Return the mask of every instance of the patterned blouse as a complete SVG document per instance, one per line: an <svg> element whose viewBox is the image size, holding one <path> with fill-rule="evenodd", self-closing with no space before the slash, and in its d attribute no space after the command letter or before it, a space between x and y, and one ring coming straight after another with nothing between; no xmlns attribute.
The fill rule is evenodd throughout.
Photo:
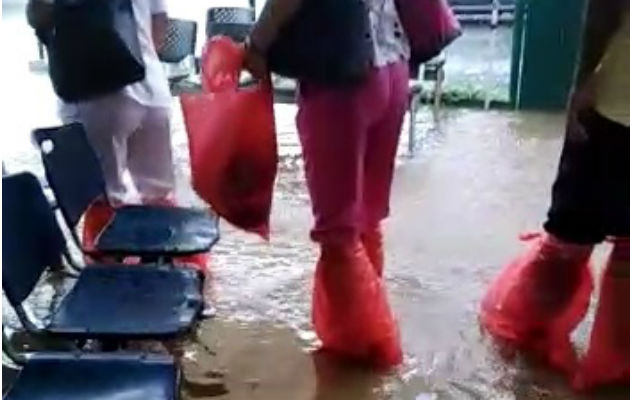
<svg viewBox="0 0 630 400"><path fill-rule="evenodd" d="M369 11L370 26L370 30L365 36L372 41L374 48L374 66L381 67L385 65L403 60L408 60L410 55L410 48L396 9L395 0L364 0Z"/></svg>

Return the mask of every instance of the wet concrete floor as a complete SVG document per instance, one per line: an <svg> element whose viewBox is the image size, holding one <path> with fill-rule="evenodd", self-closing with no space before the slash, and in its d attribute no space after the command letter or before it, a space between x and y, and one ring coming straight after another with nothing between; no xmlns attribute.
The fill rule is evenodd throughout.
<svg viewBox="0 0 630 400"><path fill-rule="evenodd" d="M187 373L216 379L220 384L215 394L228 391L217 399L398 399L423 400L450 399L627 399L630 393L626 388L602 394L580 396L572 394L563 380L553 374L520 361L509 363L498 358L490 343L480 334L477 322L478 301L486 285L508 259L524 247L516 238L522 230L539 229L547 206L561 144L563 115L461 110L443 110L437 121L425 109L416 128L421 138L414 158L407 156L403 139L394 182L391 217L387 223L387 263L385 276L392 305L399 320L406 360L401 368L386 376L328 360L325 356L311 353L317 343L309 322L310 288L317 252L307 238L311 220L308 196L305 189L293 119L296 109L292 106L276 107L281 163L274 201L271 243L267 243L222 224L222 239L213 252L212 287L208 292L217 304L217 319L203 323L199 338L204 345L192 344L184 351ZM10 171L31 170L40 175L42 171L37 155L29 142L28 131L34 127L56 123L54 100L45 76L28 72L28 61L34 54L34 48L14 48L20 58L6 64L12 75L3 74L3 159ZM174 108L173 135L178 181L178 197L186 204L202 206L189 186L187 143L178 107ZM53 293L48 284L34 297L41 313ZM589 331L588 318L575 335L577 346L583 348ZM6 25L3 20L3 48L7 48ZM197 393L186 394L191 399L211 398ZM27 34L17 24L12 34ZM4 306L3 317L10 322L10 312Z"/></svg>
<svg viewBox="0 0 630 400"><path fill-rule="evenodd" d="M417 128L422 134L415 157L405 156L403 142L398 162L392 200L392 215L387 224L387 255L386 278L391 302L399 321L406 358L402 368L385 377L348 365L339 365L311 352L317 345L309 320L311 279L317 252L308 239L311 216L301 168L292 120L294 108L282 105L278 111L278 130L281 141L281 165L274 201L271 243L267 243L222 224L223 238L213 251L211 296L217 305L217 320L204 323L199 336L205 346L192 345L185 350L186 368L189 374L207 376L222 383L216 394L226 390L225 399L537 399L628 398L628 390L580 397L572 394L561 377L521 361L506 362L497 357L492 346L479 331L477 320L478 301L485 287L504 262L525 246L516 239L519 231L539 229L545 211L561 145L562 115L461 110L444 110L436 123L427 110ZM178 196L189 204L200 205L188 184L186 141L177 113L174 119L174 146L177 154ZM574 335L578 347L583 349L589 330L589 318ZM51 292L43 288L37 299L50 298ZM209 398L196 395L194 389L190 399ZM596 260L600 265L606 246Z"/></svg>

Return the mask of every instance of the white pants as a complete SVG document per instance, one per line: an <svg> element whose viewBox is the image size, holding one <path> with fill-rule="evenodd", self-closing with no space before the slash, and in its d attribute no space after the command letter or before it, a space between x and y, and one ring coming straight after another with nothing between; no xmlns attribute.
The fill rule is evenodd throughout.
<svg viewBox="0 0 630 400"><path fill-rule="evenodd" d="M124 173L128 170L134 185L139 193L143 202L154 202L166 199L170 196L174 188L174 173L170 137L169 110L165 108L145 106L126 96L121 92L86 102L79 103L76 108L76 116L86 129L89 141L99 157L103 171L108 195L113 202L126 202L128 195L128 188L123 179Z"/></svg>

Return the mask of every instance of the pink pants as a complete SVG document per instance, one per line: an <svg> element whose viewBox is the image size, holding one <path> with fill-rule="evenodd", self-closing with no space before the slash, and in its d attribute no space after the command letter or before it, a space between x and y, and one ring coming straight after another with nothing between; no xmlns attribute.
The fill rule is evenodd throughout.
<svg viewBox="0 0 630 400"><path fill-rule="evenodd" d="M365 228L376 225L388 215L390 194L396 153L403 119L408 100L408 68L406 62L399 62L372 70L365 82L360 85L346 88L332 88L306 83L300 85L297 122L305 163L306 179L312 202L315 224L311 237L318 242L356 239Z"/></svg>

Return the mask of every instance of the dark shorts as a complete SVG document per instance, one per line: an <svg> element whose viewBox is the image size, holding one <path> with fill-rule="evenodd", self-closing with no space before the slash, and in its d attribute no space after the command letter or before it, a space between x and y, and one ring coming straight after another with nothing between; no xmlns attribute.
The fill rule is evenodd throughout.
<svg viewBox="0 0 630 400"><path fill-rule="evenodd" d="M552 192L552 202L545 225L545 230L563 240L585 244L601 242L607 236L630 236L630 128L610 120L593 111L588 111L582 117L582 122L588 134L588 139L582 143L565 139L557 175Z"/></svg>

